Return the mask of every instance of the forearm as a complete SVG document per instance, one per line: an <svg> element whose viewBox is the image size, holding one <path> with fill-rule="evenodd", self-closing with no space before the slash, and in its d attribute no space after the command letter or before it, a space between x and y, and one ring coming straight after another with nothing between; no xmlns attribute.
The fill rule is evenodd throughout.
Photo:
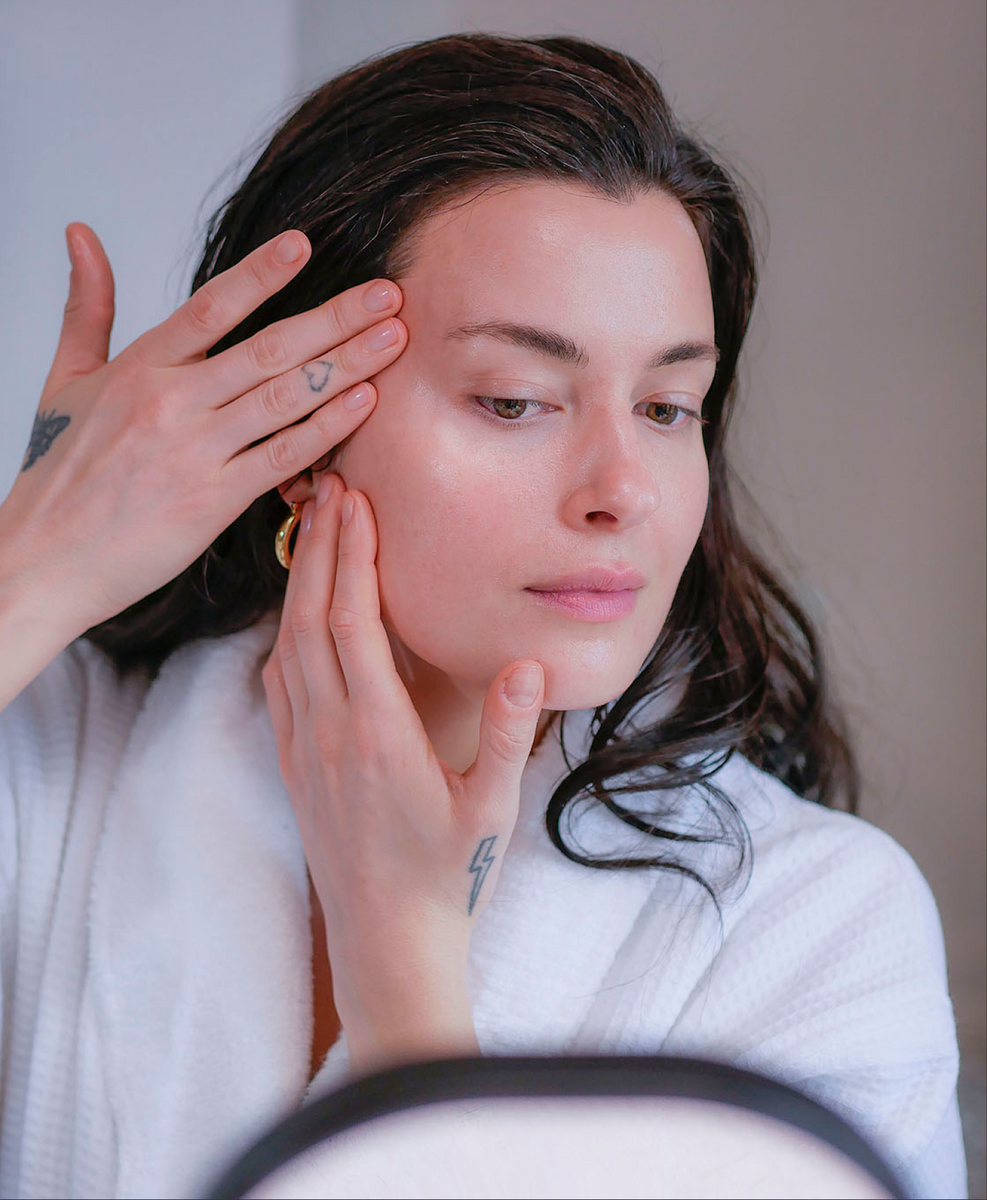
<svg viewBox="0 0 987 1200"><path fill-rule="evenodd" d="M0 711L12 700L64 649L84 630L73 625L66 618L59 600L66 590L23 570L8 542L0 543Z"/></svg>

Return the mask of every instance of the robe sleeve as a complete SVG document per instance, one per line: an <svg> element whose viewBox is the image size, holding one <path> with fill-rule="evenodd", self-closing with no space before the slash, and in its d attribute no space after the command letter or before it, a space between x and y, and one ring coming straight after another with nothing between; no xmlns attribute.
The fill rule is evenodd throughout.
<svg viewBox="0 0 987 1200"><path fill-rule="evenodd" d="M25 934L44 929L59 866L70 797L77 776L82 727L92 654L73 645L58 655L0 711L0 1032L8 1055L14 1051L15 966L21 979L32 974L32 967L41 950L36 944L24 945Z"/></svg>
<svg viewBox="0 0 987 1200"><path fill-rule="evenodd" d="M146 684L138 677L119 680L108 658L93 645L80 638L60 653L0 712L0 1038L9 1052L13 1031L15 964L21 997L30 990L30 980L40 976L50 929L55 893L64 872L63 856L77 804L101 804L113 766L125 742L133 708Z"/></svg>
<svg viewBox="0 0 987 1200"><path fill-rule="evenodd" d="M777 1078L820 1101L854 1126L888 1162L917 1197L966 1198L967 1177L956 1091L959 1059L940 918L931 889L912 857L891 836L857 816L826 809L802 810L799 822L755 847L754 875L760 880L726 932L719 951L680 1012L662 1048L665 1053L690 1053L699 1041L710 1056Z"/></svg>

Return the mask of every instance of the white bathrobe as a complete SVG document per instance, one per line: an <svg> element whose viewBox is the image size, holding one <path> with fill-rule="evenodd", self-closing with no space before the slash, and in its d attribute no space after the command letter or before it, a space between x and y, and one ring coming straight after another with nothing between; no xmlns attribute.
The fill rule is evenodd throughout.
<svg viewBox="0 0 987 1200"><path fill-rule="evenodd" d="M271 619L235 636L190 644L171 656L151 688L133 676L120 684L103 654L81 639L60 655L0 716L0 1104L0 1193L5 1197L184 1197L199 1195L249 1142L306 1100L348 1079L345 1032L308 1085L312 1012L309 892L300 834L280 773L260 672L277 630ZM815 1095L862 1131L923 1197L966 1197L966 1175L956 1098L958 1055L939 916L929 887L913 860L892 838L864 820L807 802L736 755L714 778L746 816L755 848L751 882L726 896L723 937L704 891L675 873L648 869L592 870L567 860L548 840L543 813L556 783L568 773L554 725L524 769L519 820L492 900L473 929L468 970L474 1021L481 1053L669 1053L710 1057L760 1071ZM597 804L579 800L569 841L599 855L632 848L651 856L662 844L634 832ZM591 709L566 715L563 742L574 765L587 745ZM730 861L708 846L701 859L707 876Z"/></svg>

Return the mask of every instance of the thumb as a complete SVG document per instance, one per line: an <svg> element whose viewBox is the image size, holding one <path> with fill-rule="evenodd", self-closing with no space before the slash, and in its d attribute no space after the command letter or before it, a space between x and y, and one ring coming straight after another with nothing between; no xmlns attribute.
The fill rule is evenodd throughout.
<svg viewBox="0 0 987 1200"><path fill-rule="evenodd" d="M471 790L476 799L486 798L492 801L518 799L521 776L533 745L544 696L544 672L540 663L528 659L513 663L498 675L488 692L484 705L476 760L467 773L471 781Z"/></svg>
<svg viewBox="0 0 987 1200"><path fill-rule="evenodd" d="M66 227L65 234L71 266L68 298L65 306L60 337L55 356L43 390L42 403L69 383L105 365L108 359L110 336L115 314L114 279L108 259L96 234L84 223L74 222Z"/></svg>

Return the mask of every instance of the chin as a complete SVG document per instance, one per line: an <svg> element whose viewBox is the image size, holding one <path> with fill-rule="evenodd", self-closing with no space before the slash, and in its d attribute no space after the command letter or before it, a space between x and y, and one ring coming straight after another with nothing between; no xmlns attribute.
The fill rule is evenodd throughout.
<svg viewBox="0 0 987 1200"><path fill-rule="evenodd" d="M633 676L625 680L607 685L599 681L587 680L565 682L552 680L550 674L546 681L546 688L543 708L555 711L575 711L594 708L608 704L622 695L633 680Z"/></svg>

